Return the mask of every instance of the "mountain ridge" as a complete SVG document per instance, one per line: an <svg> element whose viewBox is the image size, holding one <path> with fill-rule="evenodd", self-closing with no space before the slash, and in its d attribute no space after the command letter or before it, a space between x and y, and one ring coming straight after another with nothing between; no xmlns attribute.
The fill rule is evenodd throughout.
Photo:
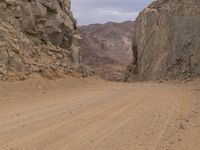
<svg viewBox="0 0 200 150"><path fill-rule="evenodd" d="M80 33L82 38L81 45L81 52L82 62L89 66L95 70L96 70L97 75L99 75L105 79L119 81L122 79L126 66L130 63L131 59L132 52L131 51L131 45L133 36L134 26L134 22L132 21L125 21L127 22L117 23L109 22L105 24L93 24L86 26L85 25L80 27Z"/></svg>

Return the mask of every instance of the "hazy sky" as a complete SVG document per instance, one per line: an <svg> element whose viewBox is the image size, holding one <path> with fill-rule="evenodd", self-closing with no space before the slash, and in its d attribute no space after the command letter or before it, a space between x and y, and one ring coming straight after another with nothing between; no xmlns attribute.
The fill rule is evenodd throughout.
<svg viewBox="0 0 200 150"><path fill-rule="evenodd" d="M95 23L103 23L111 21L116 22L120 22L128 20L133 20L137 17L138 13L154 0L71 0L72 2L72 10L75 17L78 21L79 25Z"/></svg>

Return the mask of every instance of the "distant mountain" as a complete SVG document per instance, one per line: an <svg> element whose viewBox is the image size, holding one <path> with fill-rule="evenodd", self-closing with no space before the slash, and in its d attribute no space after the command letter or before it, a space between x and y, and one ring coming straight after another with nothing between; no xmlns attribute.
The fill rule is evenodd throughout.
<svg viewBox="0 0 200 150"><path fill-rule="evenodd" d="M93 24L86 26L82 26L80 27L80 31L82 39L81 44L81 52L82 62L89 66L95 70L97 74L104 78L109 80L113 80L117 81L122 79L127 66L130 62L132 57L132 44L134 28L134 22L130 21L126 21L128 22L119 23L115 23L111 22L104 24Z"/></svg>

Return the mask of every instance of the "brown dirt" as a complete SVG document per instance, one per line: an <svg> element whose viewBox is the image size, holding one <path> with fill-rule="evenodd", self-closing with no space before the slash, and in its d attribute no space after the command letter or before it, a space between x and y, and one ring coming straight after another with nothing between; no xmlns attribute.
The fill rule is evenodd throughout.
<svg viewBox="0 0 200 150"><path fill-rule="evenodd" d="M2 82L0 85L0 150L148 150L199 150L200 146L200 81L196 81L188 83L180 83L176 82L159 84L155 83L114 83L92 78L88 79L78 79L74 78L62 79L54 81L45 80L37 77L25 81L12 83Z"/></svg>

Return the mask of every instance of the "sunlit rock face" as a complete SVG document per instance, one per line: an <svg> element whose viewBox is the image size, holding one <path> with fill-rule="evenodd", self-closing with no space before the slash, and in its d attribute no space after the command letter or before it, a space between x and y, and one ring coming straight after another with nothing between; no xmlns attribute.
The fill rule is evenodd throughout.
<svg viewBox="0 0 200 150"><path fill-rule="evenodd" d="M154 2L141 12L136 21L135 28L135 39L133 43L133 51L134 57L130 66L128 67L126 75L125 80L147 80L170 79L188 79L195 78L200 76L200 0L158 0Z"/></svg>
<svg viewBox="0 0 200 150"><path fill-rule="evenodd" d="M27 78L27 76L36 72L41 74L45 77L51 78L61 76L70 72L75 68L79 68L79 44L80 38L78 30L76 26L76 21L73 17L70 7L71 3L70 0L0 0L0 79L7 79L12 78L18 80Z"/></svg>

